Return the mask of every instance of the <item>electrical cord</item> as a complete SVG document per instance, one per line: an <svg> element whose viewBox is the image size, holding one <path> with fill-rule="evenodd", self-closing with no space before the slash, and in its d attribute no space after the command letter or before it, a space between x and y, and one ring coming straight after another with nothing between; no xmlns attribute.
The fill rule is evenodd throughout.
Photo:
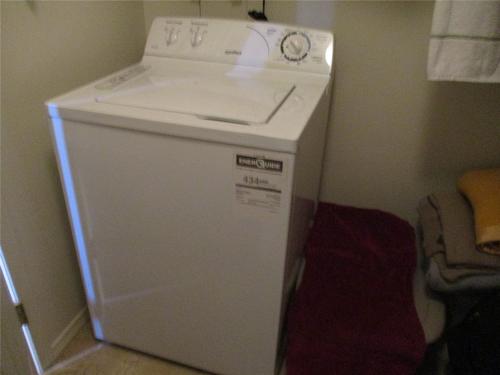
<svg viewBox="0 0 500 375"><path fill-rule="evenodd" d="M265 0L262 0L262 11L260 12L256 10L250 10L248 13L249 16L253 19L259 21L268 21L268 19L265 13Z"/></svg>

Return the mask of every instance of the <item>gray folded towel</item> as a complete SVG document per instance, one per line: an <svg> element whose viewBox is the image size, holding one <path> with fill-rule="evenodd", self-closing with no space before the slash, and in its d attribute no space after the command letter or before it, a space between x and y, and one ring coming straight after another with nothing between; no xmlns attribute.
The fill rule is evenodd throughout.
<svg viewBox="0 0 500 375"><path fill-rule="evenodd" d="M437 264L440 274L445 281L450 282L454 282L463 278L474 276L500 275L500 271L499 270L484 268L468 268L448 266L447 262L446 257L444 253L437 253L432 256L431 260Z"/></svg>
<svg viewBox="0 0 500 375"><path fill-rule="evenodd" d="M496 288L500 288L500 273L490 275L472 276L461 278L453 282L448 282L442 277L438 266L434 259L431 258L429 268L426 273L426 282L430 288L436 291L448 293L468 291L469 290L474 290Z"/></svg>
<svg viewBox="0 0 500 375"><path fill-rule="evenodd" d="M423 242L426 256L431 257L437 253L444 253L448 267L461 268L477 268L476 273L482 268L500 269L500 257L479 252L476 248L474 232L473 212L465 198L458 191L434 193L421 201L418 209L424 236ZM491 270L484 270L491 274Z"/></svg>

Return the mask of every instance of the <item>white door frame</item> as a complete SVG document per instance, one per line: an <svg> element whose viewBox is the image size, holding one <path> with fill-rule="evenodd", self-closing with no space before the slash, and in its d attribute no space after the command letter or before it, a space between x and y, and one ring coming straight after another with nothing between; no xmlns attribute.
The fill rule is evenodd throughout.
<svg viewBox="0 0 500 375"><path fill-rule="evenodd" d="M28 320L24 311L23 305L15 287L7 262L4 255L3 250L0 243L0 270L4 281L7 291L10 301L17 314L22 335L24 338L25 348L29 354L30 362L27 366L32 369L32 374L41 375L44 373L34 342L31 335ZM22 360L23 356L19 356L20 360ZM15 347L10 349L16 349Z"/></svg>

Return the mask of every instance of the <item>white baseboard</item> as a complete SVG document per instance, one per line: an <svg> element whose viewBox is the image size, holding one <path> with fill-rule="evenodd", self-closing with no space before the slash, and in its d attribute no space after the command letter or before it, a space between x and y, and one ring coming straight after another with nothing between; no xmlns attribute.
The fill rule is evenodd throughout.
<svg viewBox="0 0 500 375"><path fill-rule="evenodd" d="M80 311L76 315L51 344L51 351L50 356L49 365L52 365L57 358L74 337L75 337L80 330L89 320L89 316L88 311L86 306Z"/></svg>

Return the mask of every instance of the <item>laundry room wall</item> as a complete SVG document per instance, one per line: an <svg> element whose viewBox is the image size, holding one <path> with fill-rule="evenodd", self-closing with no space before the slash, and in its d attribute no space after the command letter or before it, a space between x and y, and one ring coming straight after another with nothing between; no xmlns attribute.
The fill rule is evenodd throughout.
<svg viewBox="0 0 500 375"><path fill-rule="evenodd" d="M45 100L140 60L145 41L143 2L87 1L54 2L30 1L1 1L1 194L1 242L14 275L14 280L25 306L36 345L42 361L46 365L50 363L81 323L85 321L85 302L60 183L52 147L44 104Z"/></svg>
<svg viewBox="0 0 500 375"><path fill-rule="evenodd" d="M416 219L416 206L420 198L433 191L454 189L457 178L467 169L500 166L500 84L432 82L426 80L427 51L434 1L303 1L266 0L266 14L271 22L295 24L315 28L334 30L335 38L335 79L321 193L321 200L357 206L379 208L396 214L414 223ZM196 11L197 1L189 2L193 12L185 12L187 5L183 2L179 5L168 2L154 4L148 1L145 5L146 24L150 23L154 16L173 15L216 17L236 16L244 19L244 1L202 1L201 8Z"/></svg>

